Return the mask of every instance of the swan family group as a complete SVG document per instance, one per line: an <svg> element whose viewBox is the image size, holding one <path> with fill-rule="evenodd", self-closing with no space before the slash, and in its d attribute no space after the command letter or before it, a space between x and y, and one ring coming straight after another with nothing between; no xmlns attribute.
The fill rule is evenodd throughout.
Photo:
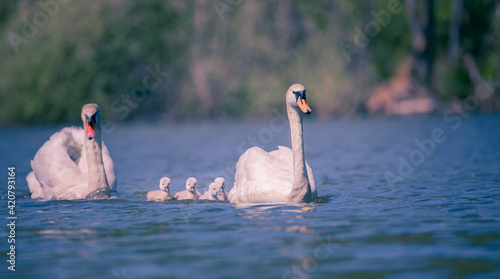
<svg viewBox="0 0 500 279"><path fill-rule="evenodd" d="M285 97L290 127L292 148L278 146L277 150L267 152L258 147L252 147L242 154L237 163L234 184L229 193L225 192L225 179L219 176L209 185L209 189L202 195L197 190L197 180L191 176L186 182L186 189L173 195L170 191L171 178L163 177L160 181L159 190L147 192L147 201L160 201L192 199L220 200L235 203L300 203L313 201L317 195L313 172L305 160L304 151L302 115L312 113L306 101L306 90L302 84L294 84L288 89ZM51 136L37 152L31 162L32 171L26 176L32 199L54 200L91 199L108 198L112 191L116 191L117 184L113 161L106 146L102 141L101 122L102 116L99 106L95 104L85 104L82 109L81 117L84 128L67 127Z"/></svg>

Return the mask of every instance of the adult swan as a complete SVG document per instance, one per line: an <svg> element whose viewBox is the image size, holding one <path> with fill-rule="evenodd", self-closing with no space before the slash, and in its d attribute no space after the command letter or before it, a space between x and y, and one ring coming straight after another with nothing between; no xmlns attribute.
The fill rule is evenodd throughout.
<svg viewBox="0 0 500 279"><path fill-rule="evenodd" d="M39 149L31 163L33 171L26 177L31 194L31 198L38 198L46 200L55 199L59 200L103 198L109 197L109 192L116 189L116 180L113 163L106 146L102 143L101 122L101 112L97 104L88 104L82 107L81 117L85 128L67 127L56 133Z"/></svg>
<svg viewBox="0 0 500 279"><path fill-rule="evenodd" d="M258 147L253 147L247 150L239 159L236 166L235 183L229 194L229 200L234 203L285 203L289 202L296 203L309 202L313 200L317 194L312 170L306 162L304 156L304 152L302 118L302 112L306 114L312 113L306 102L306 91L303 85L299 84L294 84L288 90L286 94L286 103L291 132L292 149L278 145L278 150L267 152Z"/></svg>

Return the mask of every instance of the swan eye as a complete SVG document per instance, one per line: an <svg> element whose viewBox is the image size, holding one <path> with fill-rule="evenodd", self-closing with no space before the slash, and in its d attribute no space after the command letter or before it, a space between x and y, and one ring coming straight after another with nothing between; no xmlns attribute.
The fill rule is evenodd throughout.
<svg viewBox="0 0 500 279"><path fill-rule="evenodd" d="M293 91L294 96L295 94L296 100L297 102L299 98L299 97L303 99L305 102L306 100L306 91L305 89L302 91Z"/></svg>

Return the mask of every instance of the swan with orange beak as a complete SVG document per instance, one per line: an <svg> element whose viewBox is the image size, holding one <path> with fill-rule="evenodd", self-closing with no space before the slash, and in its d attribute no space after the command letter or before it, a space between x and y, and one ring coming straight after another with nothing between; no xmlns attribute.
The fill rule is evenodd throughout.
<svg viewBox="0 0 500 279"><path fill-rule="evenodd" d="M310 114L312 110L306 102L306 88L301 84L293 84L286 92L285 100L290 127L291 137L291 148L278 146L278 150L267 152L258 147L252 147L240 156L236 166L235 183L229 194L229 200L233 203L301 203L313 201L317 195L313 173L305 159L303 135L303 123L302 118L303 114Z"/></svg>
<svg viewBox="0 0 500 279"><path fill-rule="evenodd" d="M48 200L96 199L109 197L111 191L116 190L116 179L113 161L106 146L102 141L101 122L102 117L100 107L96 104L87 104L82 107L81 116L83 127L67 127L56 133L39 149L31 163L33 171L27 177L32 199L38 198Z"/></svg>

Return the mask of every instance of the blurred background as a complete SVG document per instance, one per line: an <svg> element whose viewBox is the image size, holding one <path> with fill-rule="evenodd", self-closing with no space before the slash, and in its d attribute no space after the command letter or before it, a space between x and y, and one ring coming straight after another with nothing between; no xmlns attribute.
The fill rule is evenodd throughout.
<svg viewBox="0 0 500 279"><path fill-rule="evenodd" d="M121 1L20 0L16 1L3 1L0 7L0 32L2 36L0 74L0 126L78 121L82 104L89 102L99 103L106 119L123 121L138 120L165 120L215 118L250 118L271 116L273 108L282 106L285 91L291 83L300 82L306 86L310 103L319 118L334 115L398 115L441 112L451 107L453 103L473 96L481 86L489 90L488 98L482 99L476 110L486 112L500 110L499 85L500 79L500 0L458 0L436 1L429 0L347 1L249 1L241 0L185 1L181 0Z"/></svg>
<svg viewBox="0 0 500 279"><path fill-rule="evenodd" d="M500 278L500 128L500 42L500 0L381 0L377 1L263 0L93 0L1 0L0 13L0 167L16 167L17 271L12 275L7 268L7 247L0 246L1 278L158 278L397 278ZM313 170L319 198L309 205L243 205L198 201L146 202L146 192L157 189L160 177L170 176L173 194L184 189L187 177L196 176L200 193L218 176L225 176L227 191L232 187L238 159L247 148L257 145L267 151L291 144L287 118L281 116L286 89L295 82L304 83L313 115L305 117L303 134L307 160ZM117 198L100 200L44 201L32 199L25 178L31 170L30 162L42 144L64 125L79 122L82 105L93 101L101 105L106 145L113 158L118 184ZM0 189L0 199L7 199L7 182ZM5 201L0 214L7 216L9 210ZM2 225L6 241L8 226Z"/></svg>

